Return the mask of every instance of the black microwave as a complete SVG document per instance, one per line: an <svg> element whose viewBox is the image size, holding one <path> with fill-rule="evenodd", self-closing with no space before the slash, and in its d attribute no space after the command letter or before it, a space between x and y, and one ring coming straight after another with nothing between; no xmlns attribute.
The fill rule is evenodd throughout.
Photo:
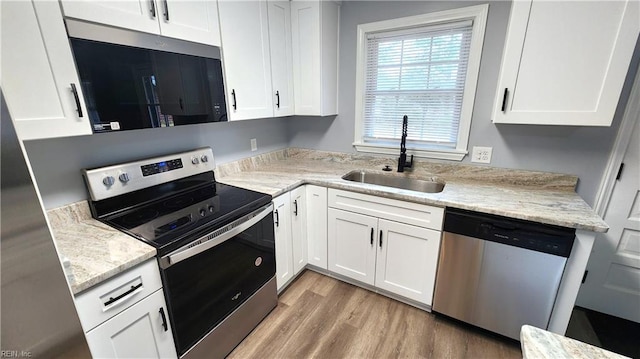
<svg viewBox="0 0 640 359"><path fill-rule="evenodd" d="M227 115L220 52L218 47L127 30L67 19L66 23L72 50L79 76L88 114L94 133L227 121Z"/></svg>

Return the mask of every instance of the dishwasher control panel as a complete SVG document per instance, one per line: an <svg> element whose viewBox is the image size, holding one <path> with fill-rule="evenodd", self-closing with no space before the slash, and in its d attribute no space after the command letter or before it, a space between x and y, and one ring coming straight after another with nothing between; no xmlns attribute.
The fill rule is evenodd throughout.
<svg viewBox="0 0 640 359"><path fill-rule="evenodd" d="M443 231L505 244L564 257L569 257L575 236L575 229L539 223L489 214L452 208L447 208L445 215Z"/></svg>

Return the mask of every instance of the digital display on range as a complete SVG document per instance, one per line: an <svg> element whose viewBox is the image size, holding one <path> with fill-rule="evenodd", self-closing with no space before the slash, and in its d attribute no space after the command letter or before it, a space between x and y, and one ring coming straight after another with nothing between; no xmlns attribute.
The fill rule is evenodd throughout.
<svg viewBox="0 0 640 359"><path fill-rule="evenodd" d="M181 159L173 159L175 160L163 161L151 164L141 166L143 176L148 176L177 169L184 167Z"/></svg>

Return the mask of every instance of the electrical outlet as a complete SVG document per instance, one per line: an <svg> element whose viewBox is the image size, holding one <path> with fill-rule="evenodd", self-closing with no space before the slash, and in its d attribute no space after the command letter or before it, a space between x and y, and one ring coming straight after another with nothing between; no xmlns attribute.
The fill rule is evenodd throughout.
<svg viewBox="0 0 640 359"><path fill-rule="evenodd" d="M252 138L250 141L251 149L251 151L257 151L257 142L256 138Z"/></svg>
<svg viewBox="0 0 640 359"><path fill-rule="evenodd" d="M471 162L480 163L487 163L487 164L491 162L492 151L492 147L482 147L474 146L473 148Z"/></svg>

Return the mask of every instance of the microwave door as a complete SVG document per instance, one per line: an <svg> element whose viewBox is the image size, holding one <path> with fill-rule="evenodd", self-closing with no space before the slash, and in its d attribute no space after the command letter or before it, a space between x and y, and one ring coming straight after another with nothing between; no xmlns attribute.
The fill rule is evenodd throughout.
<svg viewBox="0 0 640 359"><path fill-rule="evenodd" d="M160 108L163 113L172 115L175 125L180 125L216 121L210 118L214 111L210 97L206 60L202 58L179 54L159 52L152 53L157 81L157 87L160 100Z"/></svg>

